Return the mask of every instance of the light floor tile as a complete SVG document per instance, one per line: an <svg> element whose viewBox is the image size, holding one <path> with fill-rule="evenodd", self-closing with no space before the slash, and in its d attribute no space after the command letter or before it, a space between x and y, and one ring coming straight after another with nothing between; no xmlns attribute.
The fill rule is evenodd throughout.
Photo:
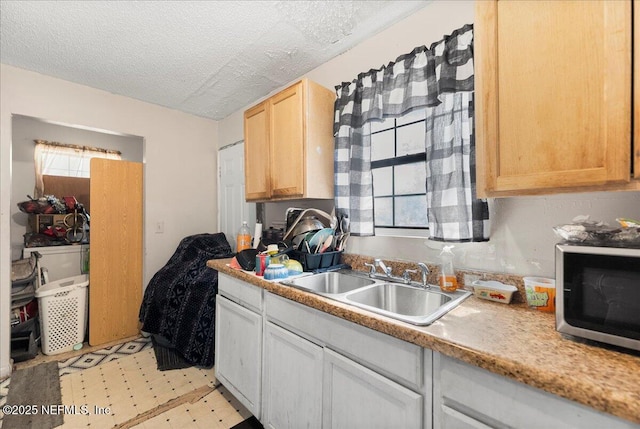
<svg viewBox="0 0 640 429"><path fill-rule="evenodd" d="M89 428L94 429L110 428L127 421L203 386L216 387L215 370L192 367L180 370L158 371L153 348L135 343L132 347L116 346L71 359L60 363L62 405L88 406L89 414L64 415L63 429ZM194 403L181 404L135 426L136 429L185 429L189 428L228 429L252 415L222 386ZM5 397L10 384L7 380L0 387L0 400ZM110 414L95 414L95 407L101 408L110 407Z"/></svg>

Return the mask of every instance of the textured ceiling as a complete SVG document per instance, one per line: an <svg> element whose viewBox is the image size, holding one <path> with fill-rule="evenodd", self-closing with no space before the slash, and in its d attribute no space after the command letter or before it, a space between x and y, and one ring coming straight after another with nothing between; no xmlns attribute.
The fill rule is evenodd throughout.
<svg viewBox="0 0 640 429"><path fill-rule="evenodd" d="M0 0L0 62L197 115L218 120L262 97L322 64L426 5L429 0L397 1L68 1L20 1Z"/></svg>

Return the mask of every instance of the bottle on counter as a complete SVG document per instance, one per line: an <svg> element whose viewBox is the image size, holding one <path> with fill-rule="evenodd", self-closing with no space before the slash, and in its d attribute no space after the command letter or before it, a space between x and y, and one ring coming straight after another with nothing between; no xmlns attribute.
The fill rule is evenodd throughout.
<svg viewBox="0 0 640 429"><path fill-rule="evenodd" d="M239 230L236 238L237 250L235 251L239 252L243 250L251 248L251 233L247 221L243 221L242 225Z"/></svg>
<svg viewBox="0 0 640 429"><path fill-rule="evenodd" d="M451 292L457 290L457 280L453 266L454 255L451 249L455 246L444 246L440 255L441 262L440 264L439 285L442 291Z"/></svg>

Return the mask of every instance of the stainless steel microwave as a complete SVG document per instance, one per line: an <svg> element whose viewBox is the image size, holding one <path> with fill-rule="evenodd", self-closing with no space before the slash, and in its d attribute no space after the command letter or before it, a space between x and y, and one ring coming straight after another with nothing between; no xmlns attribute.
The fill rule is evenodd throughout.
<svg viewBox="0 0 640 429"><path fill-rule="evenodd" d="M603 247L575 245L556 245L556 330L563 334L640 351L640 248Z"/></svg>

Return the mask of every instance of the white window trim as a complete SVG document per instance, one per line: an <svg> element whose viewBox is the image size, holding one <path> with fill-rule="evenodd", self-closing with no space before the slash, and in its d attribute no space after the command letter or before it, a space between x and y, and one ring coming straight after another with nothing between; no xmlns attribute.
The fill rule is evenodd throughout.
<svg viewBox="0 0 640 429"><path fill-rule="evenodd" d="M404 228L397 228L375 227L375 236L391 237L404 238L429 238L430 236L429 229L425 228L418 229Z"/></svg>

